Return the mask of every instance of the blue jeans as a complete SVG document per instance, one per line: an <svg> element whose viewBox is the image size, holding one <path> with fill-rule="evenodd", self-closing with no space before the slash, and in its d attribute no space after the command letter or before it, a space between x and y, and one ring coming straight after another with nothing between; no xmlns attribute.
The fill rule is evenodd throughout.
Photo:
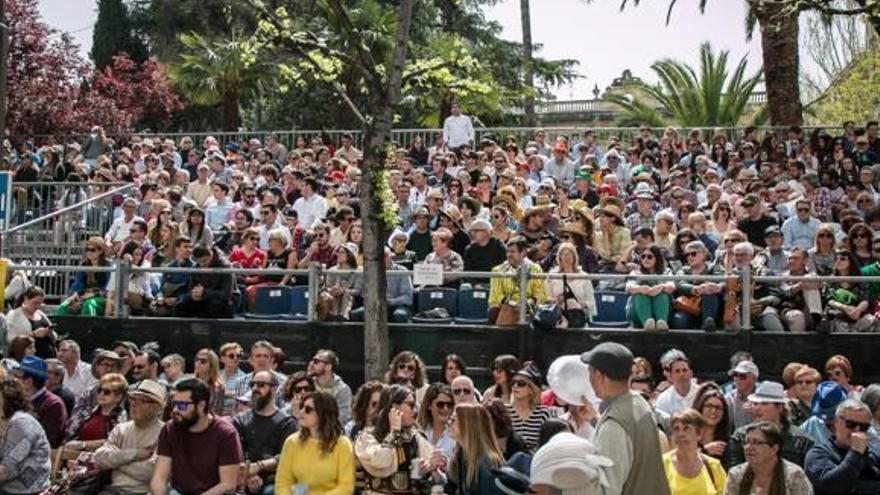
<svg viewBox="0 0 880 495"><path fill-rule="evenodd" d="M695 317L679 311L674 311L671 319L670 326L675 329L700 329L704 327L706 319L712 317L717 323L719 309L721 304L721 297L717 294L707 294L700 297L701 314L700 317Z"/></svg>

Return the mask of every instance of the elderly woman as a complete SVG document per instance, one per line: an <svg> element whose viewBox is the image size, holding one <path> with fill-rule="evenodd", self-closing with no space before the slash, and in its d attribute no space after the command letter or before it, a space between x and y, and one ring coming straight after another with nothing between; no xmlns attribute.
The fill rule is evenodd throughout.
<svg viewBox="0 0 880 495"><path fill-rule="evenodd" d="M456 272L464 271L464 262L462 256L452 249L453 233L445 227L441 227L431 234L431 239L433 251L425 258L425 264L439 264L443 266L443 273ZM444 286L458 287L458 279L444 274Z"/></svg>
<svg viewBox="0 0 880 495"><path fill-rule="evenodd" d="M100 377L97 399L97 406L86 414L72 416L67 426L66 442L64 446L66 459L76 459L79 452L87 451L91 452L103 445L112 429L118 424L127 421L127 415L124 402L128 389L128 383L123 375L116 373L109 373Z"/></svg>
<svg viewBox="0 0 880 495"><path fill-rule="evenodd" d="M702 328L709 332L715 330L722 298L721 294L724 287L723 282L679 280L676 284L676 298L673 302L674 311L672 318L672 327L678 329L687 329ZM677 275L723 275L723 270L716 265L710 265L707 261L709 252L703 242L696 240L686 244L683 250L687 263L678 270Z"/></svg>
<svg viewBox="0 0 880 495"><path fill-rule="evenodd" d="M541 393L540 383L541 373L534 364L530 363L514 375L512 383L511 400L507 407L512 420L514 431L523 441L527 449L532 453L538 446L539 435L543 424L548 419L556 416L556 410L539 404Z"/></svg>
<svg viewBox="0 0 880 495"><path fill-rule="evenodd" d="M801 467L782 458L783 435L777 426L764 420L745 426L745 463L730 468L723 495L754 494L759 493L771 495L781 494L790 495L813 495L813 488Z"/></svg>
<svg viewBox="0 0 880 495"><path fill-rule="evenodd" d="M863 386L851 384L853 370L849 359L842 355L834 355L826 361L825 370L828 379L837 383L848 393L855 392L862 392Z"/></svg>
<svg viewBox="0 0 880 495"><path fill-rule="evenodd" d="M596 315L596 303L591 280L583 278L568 278L567 275L583 275L584 273L580 266L576 247L572 243L564 242L558 248L556 256L556 266L550 270L550 274L561 274L564 278L549 278L545 280L545 290L549 298L557 303L562 312L566 327L578 328L584 326L590 318Z"/></svg>
<svg viewBox="0 0 880 495"><path fill-rule="evenodd" d="M670 423L671 439L675 448L663 455L663 465L669 485L671 495L718 495L722 492L726 479L726 474L719 461L702 453L700 445L705 424L702 414L693 409L687 408L672 415Z"/></svg>

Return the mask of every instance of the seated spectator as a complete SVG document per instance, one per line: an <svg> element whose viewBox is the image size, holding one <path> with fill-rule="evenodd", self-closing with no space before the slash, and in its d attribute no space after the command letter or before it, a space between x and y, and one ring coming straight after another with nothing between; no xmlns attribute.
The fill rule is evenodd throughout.
<svg viewBox="0 0 880 495"><path fill-rule="evenodd" d="M405 323L409 322L412 315L412 309L414 289L412 283L412 278L407 274L397 276L391 275L387 276L386 285L386 294L388 313L388 318L391 323ZM401 266L396 264L392 260L392 253L390 249L385 249L385 261L386 271L393 272L406 272L407 270ZM365 308L361 307L352 311L350 315L352 321L363 321Z"/></svg>
<svg viewBox="0 0 880 495"><path fill-rule="evenodd" d="M198 351L194 359L194 371L193 376L201 380L210 388L212 399L208 407L209 412L217 416L222 416L224 412L225 385L220 376L219 359L216 353L212 349L203 348Z"/></svg>
<svg viewBox="0 0 880 495"><path fill-rule="evenodd" d="M319 392L305 395L303 402L303 412L299 431L286 439L279 459L275 482L275 493L280 494L292 493L294 485L305 486L305 493L352 493L354 489L355 460L351 442L345 436L338 418L337 403L331 395Z"/></svg>
<svg viewBox="0 0 880 495"><path fill-rule="evenodd" d="M440 227L449 230L452 235L450 243L450 248L462 257L471 241L467 233L463 230L462 221L462 215L457 206L451 204L440 211L439 222Z"/></svg>
<svg viewBox="0 0 880 495"><path fill-rule="evenodd" d="M704 425L702 431L700 442L702 452L716 459L722 458L730 438L732 423L728 406L720 389L713 381L704 384L698 389L694 403L693 408L702 415Z"/></svg>
<svg viewBox="0 0 880 495"><path fill-rule="evenodd" d="M70 288L71 295L63 301L57 310L57 315L79 315L95 317L103 315L105 310L107 285L109 281L110 273L106 272L76 272ZM80 266L89 267L110 267L111 263L107 260L107 246L100 237L91 237L85 243L85 257Z"/></svg>
<svg viewBox="0 0 880 495"><path fill-rule="evenodd" d="M353 243L344 243L336 248L337 258L336 264L325 272L324 282L321 288L320 297L317 308L318 318L324 320L348 320L355 300L361 293L363 282L362 274L356 272L350 273L339 273L340 270L358 270L357 249Z"/></svg>
<svg viewBox="0 0 880 495"><path fill-rule="evenodd" d="M416 260L416 255L414 251L407 249L407 244L410 236L403 230L397 229L389 236L388 243L388 247L392 252L392 262L408 270L412 270Z"/></svg>
<svg viewBox="0 0 880 495"><path fill-rule="evenodd" d="M110 433L117 424L127 421L127 416L125 400L128 389L128 385L123 375L116 373L110 373L103 376L99 381L99 390L96 407L86 415L73 415L68 423L64 446L66 459L77 459L81 452L91 452L102 446Z"/></svg>
<svg viewBox="0 0 880 495"><path fill-rule="evenodd" d="M5 308L15 309L20 305L22 296L27 288L34 285L29 279L26 272L21 270L15 270L7 269L6 278L6 283L4 293ZM11 260L6 261L12 265Z"/></svg>
<svg viewBox="0 0 880 495"><path fill-rule="evenodd" d="M600 257L600 263L604 271L612 271L631 243L630 231L625 226L621 214L621 208L612 202L606 202L599 209L600 216L599 227L595 234L594 246Z"/></svg>
<svg viewBox="0 0 880 495"><path fill-rule="evenodd" d="M514 313L519 314L518 306L524 299L528 305L534 305L542 303L547 299L542 281L536 278L530 278L525 296L520 294L518 279L506 278L491 278L490 286L488 318L490 323L494 324L498 321L503 309L505 321L503 323L509 325L515 323L508 320ZM519 235L507 242L507 261L493 268L493 273L517 273L522 267L533 275L542 273L541 268L526 257L527 240Z"/></svg>
<svg viewBox="0 0 880 495"><path fill-rule="evenodd" d="M454 401L456 405L462 403L482 403L482 399L471 378L465 375L461 375L453 379L450 385L450 391L452 392Z"/></svg>
<svg viewBox="0 0 880 495"><path fill-rule="evenodd" d="M744 440L747 451L745 462L732 467L729 471L724 491L725 494L754 493L757 487L780 487L788 495L813 495L813 489L806 475L801 467L785 458L784 451L784 436L777 425L763 421L746 426Z"/></svg>
<svg viewBox="0 0 880 495"><path fill-rule="evenodd" d="M31 412L31 405L28 400L28 394L19 380L8 377L0 379L0 413L5 424L4 440L0 446L0 491L11 494L16 493L28 494L41 493L49 487L51 463L50 458L50 445L47 439L47 435L40 423Z"/></svg>
<svg viewBox="0 0 880 495"><path fill-rule="evenodd" d="M313 228L314 236L309 246L301 259L298 263L298 268L307 268L311 262L315 262L321 264L325 269L334 266L336 262L336 251L329 241L329 227L321 222Z"/></svg>
<svg viewBox="0 0 880 495"><path fill-rule="evenodd" d="M230 221L234 208L233 202L229 196L230 188L228 184L220 180L214 180L212 184L212 197L207 200L205 207L205 222L213 232L218 231Z"/></svg>
<svg viewBox="0 0 880 495"><path fill-rule="evenodd" d="M105 245L115 252L118 245L119 245L129 237L131 228L135 220L143 220L141 217L134 215L138 205L138 201L132 197L128 197L123 200L122 207L123 214L114 220L104 238Z"/></svg>
<svg viewBox="0 0 880 495"><path fill-rule="evenodd" d="M806 463L806 472L817 494L846 493L880 493L880 452L876 443L871 442L867 434L872 422L871 410L863 403L854 399L848 399L839 404L831 422L833 435L812 447L807 454Z"/></svg>
<svg viewBox="0 0 880 495"><path fill-rule="evenodd" d="M182 317L223 318L230 318L232 314L232 303L233 275L223 273L195 273L190 275L187 292L174 307L174 315ZM196 262L196 268L206 269L211 268L228 268L228 264L217 250L200 245L193 249L193 256Z"/></svg>
<svg viewBox="0 0 880 495"><path fill-rule="evenodd" d="M127 282L122 286L128 289L124 299L132 315L143 314L144 309L148 307L153 298L151 283L151 274L147 272L130 272ZM122 260L129 262L134 268L150 268L150 263L145 259L143 246L131 241L124 245L120 255ZM107 302L105 312L105 316L111 316L115 314L115 292L117 285L115 270L110 275L107 292Z"/></svg>
<svg viewBox="0 0 880 495"><path fill-rule="evenodd" d="M836 407L848 397L840 386L834 382L829 381L820 383L816 388L816 392L813 398L811 406L811 417L801 424L800 427L806 436L807 436L816 444L822 443L830 439L834 431L834 422Z"/></svg>
<svg viewBox="0 0 880 495"><path fill-rule="evenodd" d="M352 397L351 389L335 371L339 368L339 358L334 351L326 349L319 349L307 365L308 374L312 377L315 389L332 395L338 403L340 421L344 425L351 419Z"/></svg>
<svg viewBox="0 0 880 495"><path fill-rule="evenodd" d="M352 410L352 419L345 425L344 430L347 437L351 440L355 440L361 431L370 426L371 426L378 408L384 384L378 381L368 381L359 387L354 396Z"/></svg>
<svg viewBox="0 0 880 495"><path fill-rule="evenodd" d="M665 376L671 386L657 396L654 406L657 412L669 417L679 412L692 407L699 391L690 365L690 361L684 353L677 349L670 349L661 356L660 362Z"/></svg>
<svg viewBox="0 0 880 495"><path fill-rule="evenodd" d="M828 282L824 290L825 316L830 322L832 332L874 332L877 324L876 318L871 312L871 304L863 284L848 282ZM861 275L847 250L841 249L836 252L832 273L828 275L843 276L857 276Z"/></svg>
<svg viewBox="0 0 880 495"><path fill-rule="evenodd" d="M488 221L481 219L475 219L470 226L470 234L473 241L464 249L463 260L465 271L488 272L493 268L504 262L506 255L505 245L497 238L492 236L491 232L492 228ZM473 284L487 285L486 279L473 279Z"/></svg>
<svg viewBox="0 0 880 495"><path fill-rule="evenodd" d="M672 282L664 282L657 280L646 280L632 279L626 283L626 291L633 296L631 315L632 321L647 331L668 331L669 327L668 323L671 306L670 294L674 292L676 285ZM668 274L662 252L659 246L651 245L646 252L642 253L639 258L639 268L631 273L631 275L642 275L646 274L657 275Z"/></svg>
<svg viewBox="0 0 880 495"><path fill-rule="evenodd" d="M72 392L64 386L64 381L65 373L63 363L57 359L51 358L45 360L47 367L47 379L46 386L47 390L61 398L64 403L68 417L70 417L75 406L76 398Z"/></svg>
<svg viewBox="0 0 880 495"><path fill-rule="evenodd" d="M413 222L413 226L409 232L409 238L406 244L406 249L413 251L416 255L417 262L423 261L431 251L431 243L432 239L429 227L430 214L425 206L421 206L412 214Z"/></svg>
<svg viewBox="0 0 880 495"><path fill-rule="evenodd" d="M180 234L191 239L196 246L212 247L213 243L213 235L210 227L205 224L205 213L200 207L192 207L186 215L186 220L180 224Z"/></svg>
<svg viewBox="0 0 880 495"><path fill-rule="evenodd" d="M283 392L281 395L283 405L280 409L283 414L299 420L302 412L302 399L306 393L316 392L315 380L305 371L297 371L289 376L283 385ZM276 403L279 396L276 393Z"/></svg>
<svg viewBox="0 0 880 495"><path fill-rule="evenodd" d="M860 393L864 390L862 386L851 383L853 370L849 359L842 355L837 354L831 357L825 362L825 372L828 379L837 383L845 390L847 394L854 393Z"/></svg>
<svg viewBox="0 0 880 495"><path fill-rule="evenodd" d="M23 292L21 304L18 308L12 310L6 317L6 344L11 348L13 341L18 337L26 336L32 338L35 348L35 353L41 357L46 358L54 357L56 353L55 348L55 341L57 337L54 331L54 326L47 316L41 309L44 305L45 293L41 287L32 285ZM12 355L11 351L6 355Z"/></svg>
<svg viewBox="0 0 880 495"><path fill-rule="evenodd" d="M596 315L596 303L591 280L584 278L568 278L567 274L584 275L579 262L577 250L573 243L565 242L560 244L556 252L556 266L550 270L550 274L563 274L563 278L549 278L545 280L545 292L548 298L556 303L561 310L567 328L581 328Z"/></svg>
<svg viewBox="0 0 880 495"><path fill-rule="evenodd" d="M663 455L663 464L671 495L681 495L693 493L711 493L705 487L710 486L718 493L722 492L726 479L726 473L717 459L704 455L700 450L700 441L703 435L704 421L700 413L689 407L672 415L670 425L672 442L675 448Z"/></svg>
<svg viewBox="0 0 880 495"><path fill-rule="evenodd" d="M184 297L186 297L190 275L186 273L172 272L162 273L161 285L155 299L150 305L150 313L155 316L169 316ZM196 265L191 259L192 249L192 242L188 236L180 236L175 239L174 244L175 257L167 266L171 268L190 268Z"/></svg>
<svg viewBox="0 0 880 495"><path fill-rule="evenodd" d="M452 275L448 273L464 271L464 263L461 255L452 249L453 234L446 227L441 227L431 234L432 252L428 254L424 261L427 264L438 264L442 266L444 286L458 288L459 280L458 276Z"/></svg>
<svg viewBox="0 0 880 495"><path fill-rule="evenodd" d="M259 248L259 233L257 229L253 228L248 228L242 236L242 240L241 244L233 248L229 256L228 260L233 268L252 269L264 268L267 257L267 253L263 250ZM250 287L260 283L263 277L256 273L245 274L238 276L238 280L247 287L246 292L248 296L248 307L252 309L254 303L253 298L254 294Z"/></svg>
<svg viewBox="0 0 880 495"><path fill-rule="evenodd" d="M161 415L165 405L167 392L164 386L153 380L143 380L129 389L127 401L131 420L117 424L110 433L106 441L95 451L93 459L97 467L104 470L112 470L111 481L100 495L133 494L145 494L149 492L149 483L153 473L155 450L160 431L163 426Z"/></svg>
<svg viewBox="0 0 880 495"><path fill-rule="evenodd" d="M673 305L672 327L679 329L702 328L709 332L716 330L716 319L718 318L722 300L721 295L725 285L720 282L679 280L675 282L676 288L676 298ZM677 275L721 275L724 271L717 265L708 263L709 251L702 241L692 241L685 246L686 264L678 270ZM689 307L699 309L697 314L687 307L678 303L684 297L684 301L696 300L698 304Z"/></svg>
<svg viewBox="0 0 880 495"><path fill-rule="evenodd" d="M12 371L12 375L20 383L25 395L30 402L30 407L43 429L51 447L56 448L60 446L64 438L67 415L65 406L61 399L46 389L45 384L48 377L44 361L37 356L26 356Z"/></svg>
<svg viewBox="0 0 880 495"><path fill-rule="evenodd" d="M838 249L841 249L848 252L844 246L836 247L836 240L834 231L829 224L822 224L816 229L814 240L812 246L808 249L809 261L808 270L816 273L820 276L826 276L831 274L834 268L835 260L835 255Z"/></svg>
<svg viewBox="0 0 880 495"><path fill-rule="evenodd" d="M788 405L792 422L795 426L799 426L813 414L811 409L814 397L816 395L818 385L821 380L821 376L818 371L811 367L805 365L797 369L793 378L794 382L792 386L789 390L789 400Z"/></svg>
<svg viewBox="0 0 880 495"><path fill-rule="evenodd" d="M809 330L816 330L819 326L822 313L822 304L818 281L801 281L799 282L784 282L781 287L782 293L781 309L786 326L790 332L803 332ZM795 247L788 253L788 270L782 273L783 276L816 276L806 271L807 261L807 253L803 248Z"/></svg>
<svg viewBox="0 0 880 495"><path fill-rule="evenodd" d="M513 430L524 442L527 449L532 452L538 448L538 435L544 422L548 419L557 416L556 409L539 404L541 392L540 386L541 374L537 367L529 362L527 366L517 372L512 382L511 402L508 406L509 413L513 423Z"/></svg>
<svg viewBox="0 0 880 495"><path fill-rule="evenodd" d="M235 491L238 486L238 477L243 457L239 437L236 430L229 421L218 419L207 410L211 400L209 387L198 379L193 378L179 382L172 393L172 419L162 427L158 439L156 464L150 483L150 493L154 495L168 495L169 489L181 493L199 493L210 492L221 494Z"/></svg>
<svg viewBox="0 0 880 495"><path fill-rule="evenodd" d="M297 431L297 420L279 411L275 404L275 396L279 386L274 375L267 370L255 374L250 384L251 392L251 408L234 416L232 423L240 438L245 464L241 466L243 471L246 465L249 471L244 472L244 483L250 493L261 495L270 495L275 493L274 486L275 474L282 447L286 439Z"/></svg>
<svg viewBox="0 0 880 495"><path fill-rule="evenodd" d="M523 441L514 430L512 421L509 410L505 402L497 398L493 398L486 401L484 405L492 420L492 424L494 435L504 459L510 459L516 454L528 455L527 449Z"/></svg>
<svg viewBox="0 0 880 495"><path fill-rule="evenodd" d="M434 449L441 449L443 456L443 466L452 455L454 443L449 434L449 420L455 406L451 389L447 384L435 383L428 387L423 401L419 408L416 420L420 430L424 433L425 437Z"/></svg>

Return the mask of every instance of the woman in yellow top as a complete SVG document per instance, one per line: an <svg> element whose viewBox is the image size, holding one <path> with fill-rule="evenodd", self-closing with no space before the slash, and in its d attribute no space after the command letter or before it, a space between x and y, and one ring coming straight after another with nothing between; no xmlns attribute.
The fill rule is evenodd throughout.
<svg viewBox="0 0 880 495"><path fill-rule="evenodd" d="M721 495L726 481L726 473L717 459L703 455L700 451L700 441L704 424L703 416L695 410L688 408L673 415L671 419L672 442L675 449L663 455L663 463L670 489L670 495Z"/></svg>
<svg viewBox="0 0 880 495"><path fill-rule="evenodd" d="M599 208L600 215L599 228L594 234L594 248L600 256L600 264L605 272L613 272L615 266L632 243L630 231L625 225L621 214L622 208L611 200Z"/></svg>
<svg viewBox="0 0 880 495"><path fill-rule="evenodd" d="M339 421L338 404L333 396L322 391L303 396L300 422L301 430L286 439L282 450L276 474L275 487L275 495L351 495L354 491L354 457L352 445L344 433Z"/></svg>

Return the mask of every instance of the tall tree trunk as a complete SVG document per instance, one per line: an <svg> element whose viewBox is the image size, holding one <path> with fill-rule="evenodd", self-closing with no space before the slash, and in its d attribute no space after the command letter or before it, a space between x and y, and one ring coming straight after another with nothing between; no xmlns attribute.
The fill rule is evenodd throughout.
<svg viewBox="0 0 880 495"><path fill-rule="evenodd" d="M241 124L240 111L238 100L238 95L233 93L224 97L221 107L224 130L227 131L237 131Z"/></svg>
<svg viewBox="0 0 880 495"><path fill-rule="evenodd" d="M535 112L534 71L532 47L533 48L530 17L530 0L520 0L523 47L523 81L525 93L523 102L524 118L524 127L535 127L537 122Z"/></svg>
<svg viewBox="0 0 880 495"><path fill-rule="evenodd" d="M8 52L9 48L9 30L6 22L5 7L5 0L0 0L0 138L4 138L6 125L7 103Z"/></svg>
<svg viewBox="0 0 880 495"><path fill-rule="evenodd" d="M760 27L763 58L763 67L770 119L773 125L782 126L801 125L803 121L799 84L799 28L798 15L783 14L784 5L761 2L757 0L750 0L751 8L755 11Z"/></svg>
<svg viewBox="0 0 880 495"><path fill-rule="evenodd" d="M367 118L365 133L365 165L360 193L363 230L364 268L363 266L365 321L365 369L366 379L381 379L389 361L390 347L388 331L386 290L387 284L384 259L384 241L391 226L384 224L382 210L383 204L373 186L385 179L378 176L384 173L386 151L391 139L392 122L394 105L398 102L410 31L414 0L401 0L398 10L394 52L387 81L375 81L370 86L370 111Z"/></svg>

